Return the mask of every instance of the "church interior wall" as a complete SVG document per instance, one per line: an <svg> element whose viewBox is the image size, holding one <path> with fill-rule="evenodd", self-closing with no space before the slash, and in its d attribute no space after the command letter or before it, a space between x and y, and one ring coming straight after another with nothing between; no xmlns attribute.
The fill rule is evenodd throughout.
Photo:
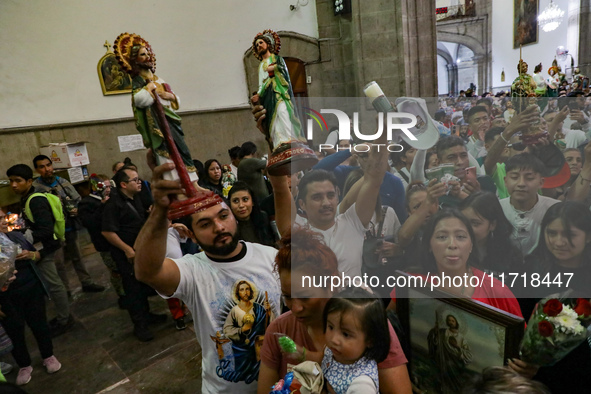
<svg viewBox="0 0 591 394"><path fill-rule="evenodd" d="M111 163L128 155L145 172L145 150L120 154L116 136L137 134L132 117L130 94L103 96L97 74L97 63L107 50L103 45L106 39L112 44L117 35L125 31L139 34L150 42L157 59L157 74L166 80L181 99L180 111L187 140L194 157L204 160L214 157L227 162L227 148L251 139L265 150L267 145L254 125L249 107L243 57L256 33L265 29L286 30L314 38L318 38L318 25L314 0L307 5L290 12L289 2L270 0L251 2L227 0L213 2L180 0L141 2L129 0L63 0L58 2L7 0L0 2L0 24L2 31L3 58L0 62L0 75L3 81L0 101L0 169L4 172L8 166L21 162L29 163L41 146L50 142L89 141L90 171L110 173Z"/></svg>
<svg viewBox="0 0 591 394"><path fill-rule="evenodd" d="M513 8L514 0L493 0L492 5L492 86L495 91L509 88L513 80L518 77L517 65L519 61L519 48L513 49ZM569 32L568 13L578 12L578 6L574 9L572 0L556 2L565 13L565 17L559 27L551 32L544 32L540 27L538 33L538 42L522 47L522 57L529 65L529 74L533 74L534 67L541 62L543 66L543 75L547 78L547 71L553 62L557 46L563 46L568 48L570 52L574 54L575 58L578 45L567 46L571 36L576 36L575 42L578 42L578 32ZM546 7L551 0L539 0L539 10L540 14ZM558 63L564 68L570 66L570 56L567 61ZM504 68L506 80L502 83L501 74ZM578 4L578 0L573 1Z"/></svg>

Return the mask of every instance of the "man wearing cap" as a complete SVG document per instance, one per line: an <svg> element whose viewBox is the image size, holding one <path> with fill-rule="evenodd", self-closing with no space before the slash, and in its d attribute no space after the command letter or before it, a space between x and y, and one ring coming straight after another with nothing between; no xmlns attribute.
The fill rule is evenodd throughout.
<svg viewBox="0 0 591 394"><path fill-rule="evenodd" d="M256 393L260 361L258 356L266 328L280 312L280 288L278 278L274 270L275 248L239 241L237 237L237 222L230 209L217 195L210 196L210 201L189 218L187 227L191 228L203 252L173 260L165 258L168 221L167 216L171 200L168 195L184 193L179 182L163 180L163 173L175 167L171 162L155 168L152 189L154 200L154 207L139 235L136 244L135 270L137 278L153 287L165 298L175 297L184 301L195 317L193 326L202 349L202 393Z"/></svg>

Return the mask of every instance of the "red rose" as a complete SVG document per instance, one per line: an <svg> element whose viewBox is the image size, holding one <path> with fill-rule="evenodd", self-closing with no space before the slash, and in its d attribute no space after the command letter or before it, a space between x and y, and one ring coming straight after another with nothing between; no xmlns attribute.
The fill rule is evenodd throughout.
<svg viewBox="0 0 591 394"><path fill-rule="evenodd" d="M538 323L538 330L541 336L544 337L549 337L553 334L554 330L553 324L548 321L544 320Z"/></svg>
<svg viewBox="0 0 591 394"><path fill-rule="evenodd" d="M543 312L549 316L553 317L556 316L562 311L563 307L562 303L556 299L550 299L545 303L543 308Z"/></svg>
<svg viewBox="0 0 591 394"><path fill-rule="evenodd" d="M579 315L583 315L583 316L587 317L591 316L591 303L586 299L582 298L578 298L577 301L574 311Z"/></svg>

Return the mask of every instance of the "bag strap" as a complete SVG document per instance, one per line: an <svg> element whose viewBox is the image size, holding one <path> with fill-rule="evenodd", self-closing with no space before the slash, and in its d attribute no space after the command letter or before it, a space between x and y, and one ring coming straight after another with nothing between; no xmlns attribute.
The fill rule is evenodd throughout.
<svg viewBox="0 0 591 394"><path fill-rule="evenodd" d="M141 219L142 217L139 213L134 205L130 201L126 199L126 203L139 218Z"/></svg>
<svg viewBox="0 0 591 394"><path fill-rule="evenodd" d="M379 223L377 231L376 237L381 237L381 235L383 227L385 220L386 213L387 211L387 207L382 206L382 217L380 222Z"/></svg>

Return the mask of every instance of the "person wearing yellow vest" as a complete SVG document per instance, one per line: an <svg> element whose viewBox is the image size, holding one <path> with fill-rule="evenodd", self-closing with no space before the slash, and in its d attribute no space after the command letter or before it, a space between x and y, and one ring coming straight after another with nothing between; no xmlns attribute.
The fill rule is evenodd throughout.
<svg viewBox="0 0 591 394"><path fill-rule="evenodd" d="M6 173L9 178L11 188L16 194L21 196L21 207L28 205L30 212L30 217L23 215L28 228L32 229L33 243L41 243L44 247L39 251L39 259L33 259L36 263L47 284L50 295L54 302L57 316L49 322L52 337L61 335L72 327L74 322L73 318L70 314L70 307L65 286L58 274L55 264L56 253L62 246L61 241L54 236L54 229L55 219L47 197L42 195L32 196L36 191L33 185L33 170L25 164L18 164L9 168Z"/></svg>

